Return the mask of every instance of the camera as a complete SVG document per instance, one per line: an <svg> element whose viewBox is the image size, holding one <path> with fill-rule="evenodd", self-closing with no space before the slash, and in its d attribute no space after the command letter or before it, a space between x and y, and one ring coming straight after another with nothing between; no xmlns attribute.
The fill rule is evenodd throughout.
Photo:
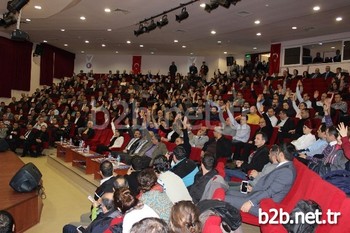
<svg viewBox="0 0 350 233"><path fill-rule="evenodd" d="M248 181L242 181L241 183L240 192L246 194L248 193L248 191L247 187L249 183Z"/></svg>

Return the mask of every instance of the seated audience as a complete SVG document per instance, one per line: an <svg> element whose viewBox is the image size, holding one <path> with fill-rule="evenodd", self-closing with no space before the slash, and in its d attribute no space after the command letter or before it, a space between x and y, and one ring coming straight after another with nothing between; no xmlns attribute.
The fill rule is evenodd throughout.
<svg viewBox="0 0 350 233"><path fill-rule="evenodd" d="M110 140L109 144L107 146L102 144L97 145L96 152L100 154L104 153L106 151L110 151L114 149L121 148L124 142L124 137L121 133L121 131L116 129L113 135Z"/></svg>
<svg viewBox="0 0 350 233"><path fill-rule="evenodd" d="M167 223L163 220L158 218L146 218L134 224L130 231L130 233L144 233L146 232L151 233L167 233L169 232L169 228Z"/></svg>
<svg viewBox="0 0 350 233"><path fill-rule="evenodd" d="M169 226L171 232L176 233L201 233L201 223L199 220L199 212L197 208L192 202L188 201L181 201L176 203L175 203L171 211Z"/></svg>
<svg viewBox="0 0 350 233"><path fill-rule="evenodd" d="M138 199L150 207L158 214L160 218L167 222L169 221L170 211L171 211L172 203L167 195L161 186L157 184L157 176L154 170L149 168L140 172L138 176L138 180L140 193Z"/></svg>
<svg viewBox="0 0 350 233"><path fill-rule="evenodd" d="M248 194L241 193L240 191L234 190L230 190L226 193L226 197L225 201L244 212L248 212L253 215L258 216L259 209L261 200L268 198L272 198L273 201L278 203L283 200L286 195L287 195L293 184L296 176L296 171L292 162L294 157L295 149L293 145L289 144L282 144L278 155L277 160L279 163L275 169L266 175L260 178L259 180Z"/></svg>

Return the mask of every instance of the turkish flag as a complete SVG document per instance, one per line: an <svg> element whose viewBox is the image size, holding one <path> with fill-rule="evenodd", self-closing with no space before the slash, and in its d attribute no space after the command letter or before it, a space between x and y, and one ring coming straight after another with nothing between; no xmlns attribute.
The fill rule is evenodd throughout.
<svg viewBox="0 0 350 233"><path fill-rule="evenodd" d="M133 56L132 63L132 68L133 74L139 74L141 71L141 58L143 57L139 56Z"/></svg>
<svg viewBox="0 0 350 233"><path fill-rule="evenodd" d="M269 67L269 74L271 75L275 73L279 73L280 65L280 59L281 45L280 43L278 44L271 44L270 54Z"/></svg>

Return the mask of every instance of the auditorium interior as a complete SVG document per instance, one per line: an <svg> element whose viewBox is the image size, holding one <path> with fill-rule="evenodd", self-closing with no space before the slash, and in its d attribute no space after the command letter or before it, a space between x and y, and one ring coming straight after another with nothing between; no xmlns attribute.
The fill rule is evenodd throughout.
<svg viewBox="0 0 350 233"><path fill-rule="evenodd" d="M0 124L0 210L6 210L14 216L18 233L70 232L64 225L79 226L81 215L93 210L89 195L102 201L97 191L105 181L99 166L105 161L111 161L113 174L128 177L131 193L151 207L153 203L146 203L146 191L141 190L141 178L133 177L136 187L129 180L133 172L139 172L133 163L138 158L148 165L139 170L149 170L158 175L158 182L150 191L164 194L166 190L153 163L159 149L167 159L168 169L178 176L195 204L199 201L194 196L198 187L212 200L226 201L233 192L253 198L236 207L240 226L236 232L254 233L261 232L278 233L287 232L287 226L278 222L265 224L252 210L257 206L274 218L272 209L282 209L291 215L301 200L313 200L323 212L321 218L323 222L315 225L315 232L348 233L350 229L347 219L350 215L350 106L350 21L350 2L343 0L306 0L302 1L280 0L151 0L144 1L76 0L43 1L39 0L5 0L0 3ZM266 190L253 191L279 168L278 162L291 164L293 175L290 186L277 180L266 186ZM220 233L225 232L223 218L215 215L202 221L198 231L189 231L196 225L186 226L188 232ZM11 183L19 172L25 174L22 178L35 183L29 192L18 191ZM184 170L174 172L184 160L197 167L184 175ZM42 173L38 179L34 171L25 171L21 166L31 164ZM327 210L340 213L336 223L332 223L326 214ZM172 219L165 219L167 232L184 232L174 229ZM218 176L223 180L209 196L208 191ZM242 192L242 181L248 181L252 191ZM214 162L208 172L205 164L208 157L213 157ZM265 149L265 162L255 156L261 152L260 147ZM113 232L111 225L103 229L88 232ZM187 155L177 160L178 147ZM267 195L256 203L256 193ZM167 214L172 215L175 206L172 202ZM212 169L216 174L202 182ZM220 149L218 140L228 142ZM163 213L158 213L155 206L153 211L162 219ZM193 179L188 186L186 178L190 175ZM253 173L261 176L255 183ZM123 139L116 147L117 138ZM141 139L134 135L140 131ZM271 158L277 149L276 159ZM274 169L267 167L276 163Z"/></svg>

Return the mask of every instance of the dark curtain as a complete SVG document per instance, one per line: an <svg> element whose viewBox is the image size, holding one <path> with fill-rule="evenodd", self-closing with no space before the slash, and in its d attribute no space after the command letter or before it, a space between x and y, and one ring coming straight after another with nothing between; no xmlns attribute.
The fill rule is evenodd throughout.
<svg viewBox="0 0 350 233"><path fill-rule="evenodd" d="M53 82L53 78L62 78L66 76L72 77L73 72L74 68L74 64L75 54L66 51L55 47L48 44L42 44L43 50L41 55L40 76L40 85L47 85L51 86Z"/></svg>
<svg viewBox="0 0 350 233"><path fill-rule="evenodd" d="M52 85L53 81L54 68L53 63L54 65L54 47L50 45L46 44L42 44L43 48L42 55L41 53L40 72L40 85Z"/></svg>
<svg viewBox="0 0 350 233"><path fill-rule="evenodd" d="M33 44L30 42L18 42L14 41L16 50L15 53L15 61L17 65L16 66L15 77L13 80L13 84L12 89L27 91L30 91L31 74L32 56L32 48Z"/></svg>
<svg viewBox="0 0 350 233"><path fill-rule="evenodd" d="M55 52L54 69L54 78L58 78L60 79L66 77L71 77L74 71L74 66L75 54L69 52L61 49L56 48Z"/></svg>
<svg viewBox="0 0 350 233"><path fill-rule="evenodd" d="M0 68L1 72L0 77L0 97L4 97L8 98L11 97L11 89L16 89L20 90L29 91L30 87L31 67L31 61L32 43L28 42L20 42L14 41L0 36Z"/></svg>

